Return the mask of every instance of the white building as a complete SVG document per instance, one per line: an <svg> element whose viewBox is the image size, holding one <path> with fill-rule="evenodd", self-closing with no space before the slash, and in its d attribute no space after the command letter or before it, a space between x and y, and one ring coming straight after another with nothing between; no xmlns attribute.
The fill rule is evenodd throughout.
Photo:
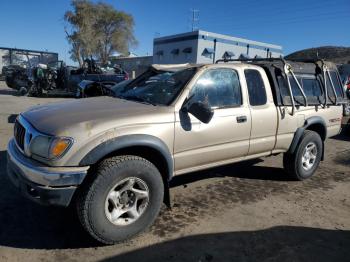
<svg viewBox="0 0 350 262"><path fill-rule="evenodd" d="M212 63L218 59L229 58L235 59L240 58L251 58L258 57L262 58L271 57L278 57L283 56L282 47L277 45L259 42L235 37L208 32L199 30L187 33L179 34L157 38L154 39L153 50L153 63L159 64L195 63Z"/></svg>

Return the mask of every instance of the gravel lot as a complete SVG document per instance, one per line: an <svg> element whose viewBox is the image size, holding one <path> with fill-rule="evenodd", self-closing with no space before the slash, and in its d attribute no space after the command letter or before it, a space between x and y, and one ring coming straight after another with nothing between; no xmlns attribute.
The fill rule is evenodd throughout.
<svg viewBox="0 0 350 262"><path fill-rule="evenodd" d="M158 261L350 261L350 132L328 140L326 144L326 158L313 178L303 182L290 181L282 169L282 156L271 157L250 163L232 165L178 177L173 181L172 190L174 197L174 206L171 210L164 208L155 225L145 233L133 240L113 246L101 246L95 242L82 230L72 209L64 209L39 206L21 197L9 183L6 177L6 145L12 134L13 122L17 114L33 105L49 103L68 99L60 98L33 98L16 96L16 92L5 87L4 82L0 82L0 261Z"/></svg>

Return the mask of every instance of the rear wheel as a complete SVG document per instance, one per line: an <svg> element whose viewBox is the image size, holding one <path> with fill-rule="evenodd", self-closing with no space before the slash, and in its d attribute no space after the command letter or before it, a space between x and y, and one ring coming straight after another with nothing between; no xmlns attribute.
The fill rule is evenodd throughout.
<svg viewBox="0 0 350 262"><path fill-rule="evenodd" d="M84 187L77 200L77 208L79 217L82 224L92 237L101 242L107 244L111 244L122 241L134 236L144 230L152 224L157 216L163 202L164 188L162 177L157 168L151 163L145 159L135 156L117 156L103 161L96 170L95 177L91 182L84 185Z"/></svg>
<svg viewBox="0 0 350 262"><path fill-rule="evenodd" d="M283 159L284 167L285 169L291 177L297 180L303 180L308 178L312 176L315 172L318 167L321 160L323 149L323 143L321 138L319 134L313 131L306 130L303 135L294 153L293 154L285 153Z"/></svg>

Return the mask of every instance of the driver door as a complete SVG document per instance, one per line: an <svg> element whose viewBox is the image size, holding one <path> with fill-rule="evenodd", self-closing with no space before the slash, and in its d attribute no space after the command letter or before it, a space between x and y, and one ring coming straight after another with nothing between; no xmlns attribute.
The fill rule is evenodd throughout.
<svg viewBox="0 0 350 262"><path fill-rule="evenodd" d="M241 87L238 74L235 70L227 68L219 68L206 70L199 78L189 94L191 98L189 103L202 102L210 106L213 110L214 114L210 122L207 124L201 122L192 115L181 111L176 113L174 151L175 171L176 174L185 173L217 165L231 162L236 158L244 157L248 154L251 123L250 111L247 104L243 103Z"/></svg>

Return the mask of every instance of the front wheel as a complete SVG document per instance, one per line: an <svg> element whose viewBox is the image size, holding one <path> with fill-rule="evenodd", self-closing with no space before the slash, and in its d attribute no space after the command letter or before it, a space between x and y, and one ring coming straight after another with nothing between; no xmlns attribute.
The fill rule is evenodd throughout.
<svg viewBox="0 0 350 262"><path fill-rule="evenodd" d="M321 160L323 149L323 143L321 138L319 134L313 131L306 130L303 135L294 153L293 154L285 153L283 159L284 167L288 174L293 178L297 180L303 180L308 178L312 176L315 172L318 167Z"/></svg>
<svg viewBox="0 0 350 262"><path fill-rule="evenodd" d="M41 97L43 93L43 92L42 88L37 86L37 84L36 86L35 84L31 86L28 91L28 95L32 97Z"/></svg>
<svg viewBox="0 0 350 262"><path fill-rule="evenodd" d="M145 159L135 156L118 156L104 160L97 169L93 179L89 183L85 184L77 199L77 209L80 220L83 226L92 237L105 244L111 244L125 240L134 236L144 230L152 224L156 218L162 205L164 192L164 185L161 175L156 167L151 163Z"/></svg>
<svg viewBox="0 0 350 262"><path fill-rule="evenodd" d="M28 93L28 89L25 87L20 87L18 91L19 95L22 96L26 95Z"/></svg>

